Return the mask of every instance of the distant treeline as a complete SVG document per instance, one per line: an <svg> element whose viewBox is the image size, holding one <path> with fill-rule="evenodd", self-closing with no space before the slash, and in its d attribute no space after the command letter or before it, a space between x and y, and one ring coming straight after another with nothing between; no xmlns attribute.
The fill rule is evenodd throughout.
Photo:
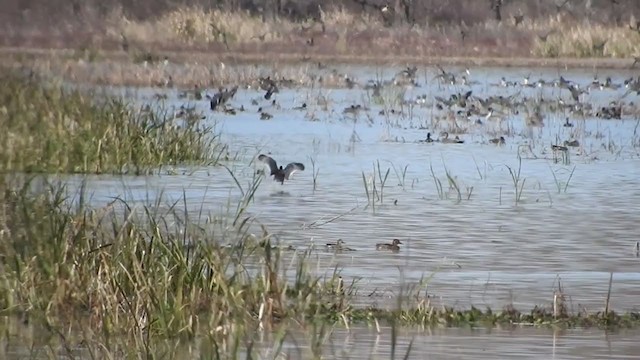
<svg viewBox="0 0 640 360"><path fill-rule="evenodd" d="M180 7L197 6L207 9L222 9L230 11L246 11L267 21L275 17L285 18L291 21L304 21L320 18L320 11L334 7L341 7L355 13L366 13L373 16L380 16L387 26L408 25L432 25L463 24L470 25L491 19L499 21L520 21L552 16L562 13L567 14L579 21L586 19L600 23L625 26L629 23L631 16L640 17L640 0L634 0L370 0L164 0L4 0L0 14L0 27L8 27L15 31L21 27L32 28L67 26L81 24L99 26L99 20L104 18L115 10L120 11L131 20L148 20Z"/></svg>

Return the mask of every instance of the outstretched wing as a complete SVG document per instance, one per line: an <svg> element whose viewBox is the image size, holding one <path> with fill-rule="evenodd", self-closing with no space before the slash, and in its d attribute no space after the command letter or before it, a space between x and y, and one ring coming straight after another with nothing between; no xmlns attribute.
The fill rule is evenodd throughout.
<svg viewBox="0 0 640 360"><path fill-rule="evenodd" d="M285 178L287 179L296 171L303 171L305 168L303 164L301 163L290 163L284 168Z"/></svg>
<svg viewBox="0 0 640 360"><path fill-rule="evenodd" d="M270 170L270 175L273 175L277 173L278 168L277 164L275 160L269 156L262 154L258 156L258 160L263 162L267 164L269 166Z"/></svg>

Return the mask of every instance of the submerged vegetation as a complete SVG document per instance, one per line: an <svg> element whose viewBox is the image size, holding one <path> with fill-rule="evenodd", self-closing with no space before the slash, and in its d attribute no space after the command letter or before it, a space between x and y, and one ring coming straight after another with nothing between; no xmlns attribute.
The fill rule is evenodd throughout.
<svg viewBox="0 0 640 360"><path fill-rule="evenodd" d="M35 76L17 74L3 67L0 71L1 88L0 127L0 171L64 173L148 173L164 165L187 164L214 164L224 156L225 148L219 142L212 128L203 127L196 122L186 118L185 111L161 110L157 111L150 105L137 108L122 98L92 91L86 92L57 85L45 84Z"/></svg>

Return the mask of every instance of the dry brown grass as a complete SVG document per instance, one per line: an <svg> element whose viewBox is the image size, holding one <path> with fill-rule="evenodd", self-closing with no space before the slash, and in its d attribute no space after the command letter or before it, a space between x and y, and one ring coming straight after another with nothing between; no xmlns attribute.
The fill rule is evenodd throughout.
<svg viewBox="0 0 640 360"><path fill-rule="evenodd" d="M219 10L205 10L199 7L187 7L168 12L156 19L138 22L127 19L125 15L113 14L108 31L109 35L116 38L122 34L129 39L138 42L165 43L169 41L178 41L190 44L204 44L225 42L236 44L283 40L285 36L294 30L295 25L291 22L278 20L266 22L245 12L227 12Z"/></svg>
<svg viewBox="0 0 640 360"><path fill-rule="evenodd" d="M49 33L50 41L46 40L46 32L13 31L0 43L43 48L69 47L82 50L89 61L95 60L94 54L100 51L126 51L132 60L139 60L152 53L201 51L211 53L240 54L273 59L296 56L300 60L315 60L335 56L360 58L364 60L380 58L465 57L483 58L500 57L508 58L521 57L605 57L628 58L638 54L640 34L623 25L592 23L560 13L543 17L527 17L517 27L507 13L501 23L489 17L480 22L476 17L486 16L484 7L472 4L461 9L470 22L432 22L426 19L411 25L401 21L389 26L378 13L356 12L343 6L320 8L318 17L295 22L284 17L274 16L259 17L243 10L206 9L198 6L180 7L160 13L156 16L139 19L129 17L121 7L112 7L102 21L103 25L75 34L64 42L57 39L64 35L60 31ZM69 24L60 28L73 28L74 20L68 20ZM544 41L539 38L550 31L554 31ZM606 39L604 50L596 46Z"/></svg>
<svg viewBox="0 0 640 360"><path fill-rule="evenodd" d="M575 23L568 21L562 17L555 17L542 21L538 21L531 29L538 34L543 35L548 34L546 40L539 36L534 39L531 51L532 55L546 58L559 57L594 58L604 57L617 58L629 58L640 55L640 33L625 27L606 26L601 24Z"/></svg>
<svg viewBox="0 0 640 360"><path fill-rule="evenodd" d="M110 41L124 44L123 39L135 49L154 47L164 49L191 49L265 54L272 53L301 53L303 57L313 57L320 54L374 56L393 54L397 56L459 56L492 57L534 56L539 57L630 57L638 53L640 35L625 27L578 22L561 14L544 18L532 19L526 18L518 27L509 21L488 20L483 22L439 25L426 23L413 26L402 24L387 28L379 16L351 12L342 7L320 10L320 19L296 23L277 17L264 20L243 11L233 12L217 10L205 10L199 7L186 7L168 12L157 18L145 21L132 21L116 11L108 17L108 27L106 33ZM596 46L607 39L604 51ZM540 38L549 33L545 42Z"/></svg>

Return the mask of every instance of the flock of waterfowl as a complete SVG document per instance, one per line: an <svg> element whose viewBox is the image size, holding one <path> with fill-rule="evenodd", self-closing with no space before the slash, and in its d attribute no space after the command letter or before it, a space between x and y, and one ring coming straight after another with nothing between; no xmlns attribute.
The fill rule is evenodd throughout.
<svg viewBox="0 0 640 360"><path fill-rule="evenodd" d="M507 90L508 95L477 95L478 89L471 87L480 83L471 79L471 71L467 69L460 73L451 72L438 67L435 77L424 76L424 84L419 84L417 67L409 67L397 73L390 81L372 80L362 84L349 75L339 74L335 69L327 75L316 77L319 84L330 78L334 85L341 85L349 89L360 88L373 98L382 98L382 90L390 86L404 90L394 104L401 109L386 107L378 113L384 116L405 115L411 107L423 107L431 111L433 130L439 122L446 122L448 131L441 131L437 139L429 131L420 143L465 144L460 135L492 123L497 137L488 139L487 143L500 146L506 144L509 133L501 128L504 120L523 119L526 127L545 127L545 116L554 116L565 119L561 126L568 128L575 127L571 119L579 120L589 118L618 119L640 115L640 111L634 102L625 100L631 95L640 95L640 78L629 78L619 83L607 76L603 82L596 77L589 84L581 84L561 76L557 80L532 79L527 75L520 81L511 81L503 77L499 82L486 85ZM296 81L268 76L258 78L249 84L245 84L246 89L262 90L265 94L251 100L251 105L256 107L260 120L269 120L274 117L266 109L282 109L274 96L281 87L294 87ZM244 105L232 106L231 101L239 90L238 85L228 88L221 87L212 95L204 93L197 85L191 90L181 92L178 97L199 100L208 99L211 111L233 115L247 110ZM292 162L285 166L279 166L272 157L262 154L257 159L268 166L271 176L282 185L294 172L305 170L304 163ZM354 103L342 109L342 116L346 119L357 119L359 114L370 110L366 105ZM612 90L615 99L602 106L594 106L595 102L587 97L592 93ZM422 94L406 99L406 89L412 88L414 93L424 85L437 86L441 93L432 96ZM551 150L566 152L570 148L582 145L577 139L570 138L551 145ZM392 243L377 244L376 249L397 252L402 241L394 238ZM341 239L334 243L327 243L325 248L337 251L351 251ZM188 118L195 108L181 107L179 115ZM306 102L289 109L311 112ZM454 92L443 96L453 88ZM203 118L196 115L195 120Z"/></svg>
<svg viewBox="0 0 640 360"><path fill-rule="evenodd" d="M556 80L532 79L529 74L520 81L507 80L504 76L498 83L486 84L493 87L516 90L506 95L483 96L475 94L471 87L481 83L471 79L471 71L467 69L460 73L448 71L438 66L436 75L432 77L425 75L425 82L419 83L418 67L409 67L397 73L389 80L370 80L362 84L352 77L334 70L322 75L310 75L321 85L329 82L335 86L364 89L373 99L383 97L381 91L389 86L403 89L398 109L390 108L380 110L379 115L390 116L404 116L410 107L420 106L431 110L432 123L446 123L449 129L440 132L438 139L434 139L431 132L420 142L427 143L438 142L448 144L462 144L466 142L461 135L490 123L498 136L487 140L488 144L505 145L507 134L503 128L503 122L522 117L527 128L545 127L545 116L560 116L565 118L564 127L573 127L572 119L598 118L605 119L618 119L640 115L640 108L632 101L625 100L631 95L640 95L640 77L631 77L616 83L610 76L600 81L597 76L588 84L581 84L561 76ZM251 105L256 106L260 120L270 120L274 117L267 109L278 110L282 109L274 97L281 87L296 87L295 80L265 76L243 85L247 89L259 89L265 92L262 97L268 104L260 105L261 99L251 99ZM220 87L213 95L202 95L204 91L195 85L193 89L180 93L179 97L200 100L205 98L209 101L211 110L231 115L246 111L245 105L233 106L229 103L239 90L239 84L229 88ZM426 85L439 85L445 94L451 85L456 91L447 96L422 94L409 99L403 97L407 89L412 87L414 92ZM594 106L594 102L587 98L592 92L614 91L614 99L601 106ZM366 105L354 103L345 107L341 114L347 118L356 118L359 114L370 110ZM565 139L559 144L550 144L553 151L566 151L569 147L579 147L577 139ZM309 115L312 111L306 102L289 110L305 111ZM182 107L178 115L188 118L192 109ZM544 89L557 89L551 96L543 95ZM541 89L537 93L526 89Z"/></svg>

